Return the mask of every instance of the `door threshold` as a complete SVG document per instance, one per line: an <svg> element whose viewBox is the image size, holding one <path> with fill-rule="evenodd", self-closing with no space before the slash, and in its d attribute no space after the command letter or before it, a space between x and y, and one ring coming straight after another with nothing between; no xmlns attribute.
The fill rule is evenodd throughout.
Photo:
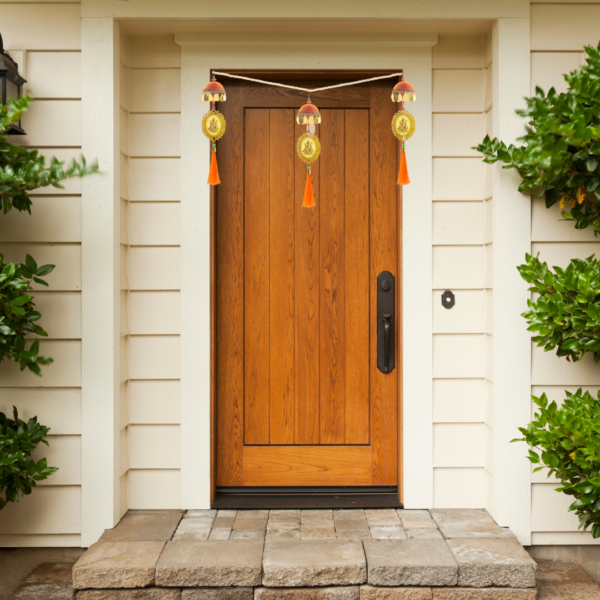
<svg viewBox="0 0 600 600"><path fill-rule="evenodd" d="M397 486L345 486L341 487L217 487L213 509L262 510L277 509L346 509L353 508L366 509L403 508L403 504L399 500Z"/></svg>

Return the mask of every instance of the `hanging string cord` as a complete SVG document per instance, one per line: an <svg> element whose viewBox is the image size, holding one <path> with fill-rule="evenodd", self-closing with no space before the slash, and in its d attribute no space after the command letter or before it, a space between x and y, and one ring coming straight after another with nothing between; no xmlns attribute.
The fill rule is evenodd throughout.
<svg viewBox="0 0 600 600"><path fill-rule="evenodd" d="M403 76L403 71L386 75L350 82L317 88L311 89L263 80L237 75L231 74L223 72L213 71L213 74L262 84L305 92L312 93L338 88L356 85L394 77Z"/></svg>

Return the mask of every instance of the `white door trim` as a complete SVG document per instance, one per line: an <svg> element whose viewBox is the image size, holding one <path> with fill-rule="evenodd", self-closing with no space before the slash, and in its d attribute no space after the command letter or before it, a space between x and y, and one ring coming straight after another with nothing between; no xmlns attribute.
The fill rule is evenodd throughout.
<svg viewBox="0 0 600 600"><path fill-rule="evenodd" d="M208 176L210 146L201 133L201 120L209 106L201 101L201 90L210 78L210 69L353 69L370 70L403 68L407 78L417 90L418 100L410 107L418 123L417 133L406 146L410 156L411 184L404 188L402 241L405 249L403 268L403 440L404 454L403 481L405 506L413 508L431 507L433 502L432 375L432 170L432 47L437 41L437 35L411 36L411 40L388 42L325 41L304 45L282 42L241 42L233 40L203 42L201 35L181 34L174 39L182 48L181 118L182 214L181 267L183 272L181 295L181 454L182 508L209 508L210 498L210 188L204 183Z"/></svg>

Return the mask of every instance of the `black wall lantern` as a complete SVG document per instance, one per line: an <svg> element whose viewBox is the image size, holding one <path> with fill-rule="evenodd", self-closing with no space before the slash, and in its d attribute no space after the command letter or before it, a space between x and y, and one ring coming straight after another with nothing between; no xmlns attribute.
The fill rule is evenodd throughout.
<svg viewBox="0 0 600 600"><path fill-rule="evenodd" d="M18 99L21 94L21 87L27 81L18 74L18 65L9 55L5 53L1 33L0 36L0 83L1 99L2 105L6 105L9 98ZM21 119L20 121L10 124L9 129L11 135L25 135L25 131L21 128Z"/></svg>

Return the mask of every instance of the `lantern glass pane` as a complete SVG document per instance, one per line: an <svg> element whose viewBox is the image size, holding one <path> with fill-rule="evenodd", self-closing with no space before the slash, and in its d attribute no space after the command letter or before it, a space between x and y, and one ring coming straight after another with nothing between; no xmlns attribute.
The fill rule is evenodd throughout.
<svg viewBox="0 0 600 600"><path fill-rule="evenodd" d="M16 100L19 98L19 87L12 81L8 79L6 81L7 91L7 100L9 99L8 98L12 98Z"/></svg>

